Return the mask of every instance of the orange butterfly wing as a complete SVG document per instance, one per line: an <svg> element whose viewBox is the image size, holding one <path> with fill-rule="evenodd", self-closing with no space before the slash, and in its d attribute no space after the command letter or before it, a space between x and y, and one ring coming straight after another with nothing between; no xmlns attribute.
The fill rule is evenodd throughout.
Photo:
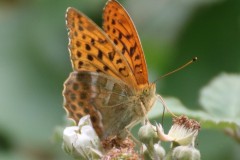
<svg viewBox="0 0 240 160"><path fill-rule="evenodd" d="M110 0L106 5L104 10L103 17L103 28L104 30L112 40L114 42L118 49L122 51L122 53L126 58L129 65L130 66L138 85L143 85L148 84L148 75L146 63L143 51L139 37L135 27L130 17L127 12L122 6L121 4L114 0Z"/></svg>
<svg viewBox="0 0 240 160"><path fill-rule="evenodd" d="M73 8L68 8L66 16L66 21L68 30L69 30L68 34L69 38L69 50L72 63L73 69L77 71L89 71L102 72L106 74L114 77L123 81L134 88L137 88L137 83L132 72L131 68L127 62L127 60L120 52L106 34L91 20L87 16Z"/></svg>

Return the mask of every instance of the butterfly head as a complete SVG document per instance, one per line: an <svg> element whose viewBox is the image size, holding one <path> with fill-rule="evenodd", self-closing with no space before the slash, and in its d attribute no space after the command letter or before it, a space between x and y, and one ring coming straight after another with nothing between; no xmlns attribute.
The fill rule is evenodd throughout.
<svg viewBox="0 0 240 160"><path fill-rule="evenodd" d="M151 83L153 84L149 84L145 86L142 90L142 94L141 94L140 98L145 107L146 111L148 111L152 108L153 104L155 101L156 85L155 83Z"/></svg>

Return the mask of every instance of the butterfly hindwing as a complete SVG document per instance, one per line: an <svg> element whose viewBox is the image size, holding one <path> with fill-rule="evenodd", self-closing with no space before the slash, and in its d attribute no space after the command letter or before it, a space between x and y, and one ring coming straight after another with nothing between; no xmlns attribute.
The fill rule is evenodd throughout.
<svg viewBox="0 0 240 160"><path fill-rule="evenodd" d="M100 137L118 134L128 125L135 119L136 115L133 105L135 101L133 92L129 89L127 85L122 82L107 75L101 73L85 71L77 72L76 71L71 73L69 77L66 81L64 85L64 89L63 94L65 99L64 104L65 109L68 111L69 117L74 119L77 124L79 120L82 116L89 114L91 118L94 127ZM139 103L134 105L140 105Z"/></svg>

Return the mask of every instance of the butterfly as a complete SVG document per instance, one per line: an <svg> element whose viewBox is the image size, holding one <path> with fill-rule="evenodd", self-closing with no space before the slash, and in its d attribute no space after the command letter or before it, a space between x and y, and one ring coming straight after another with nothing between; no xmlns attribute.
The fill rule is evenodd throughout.
<svg viewBox="0 0 240 160"><path fill-rule="evenodd" d="M70 55L73 71L65 82L63 91L64 101L64 107L68 114L77 124L79 119L85 115L89 115L94 128L100 138L103 139L112 136L118 136L123 138L127 136L127 130L131 129L136 124L143 120L148 112L152 107L156 99L156 88L155 83L149 83L147 67L143 51L139 37L133 22L127 12L120 3L115 0L109 0L106 5L103 11L103 29L99 28L91 19L79 11L71 7L67 9L66 18L67 30L68 28L69 43L68 47Z"/></svg>

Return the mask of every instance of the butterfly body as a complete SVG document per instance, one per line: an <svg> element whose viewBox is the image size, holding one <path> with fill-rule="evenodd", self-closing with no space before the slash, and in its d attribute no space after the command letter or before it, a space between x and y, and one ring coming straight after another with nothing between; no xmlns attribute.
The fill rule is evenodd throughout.
<svg viewBox="0 0 240 160"><path fill-rule="evenodd" d="M131 19L123 7L116 0L109 0L104 10L103 19L103 30L82 13L73 8L69 8L66 15L67 27L69 31L69 50L73 68L74 70L64 84L64 106L70 118L74 119L77 123L82 116L89 114L94 128L101 139L111 136L119 136L123 138L127 135L126 129L129 129L137 123L144 119L147 113L151 108L155 101L155 84L148 83L148 76L146 63L139 38L133 23Z"/></svg>

